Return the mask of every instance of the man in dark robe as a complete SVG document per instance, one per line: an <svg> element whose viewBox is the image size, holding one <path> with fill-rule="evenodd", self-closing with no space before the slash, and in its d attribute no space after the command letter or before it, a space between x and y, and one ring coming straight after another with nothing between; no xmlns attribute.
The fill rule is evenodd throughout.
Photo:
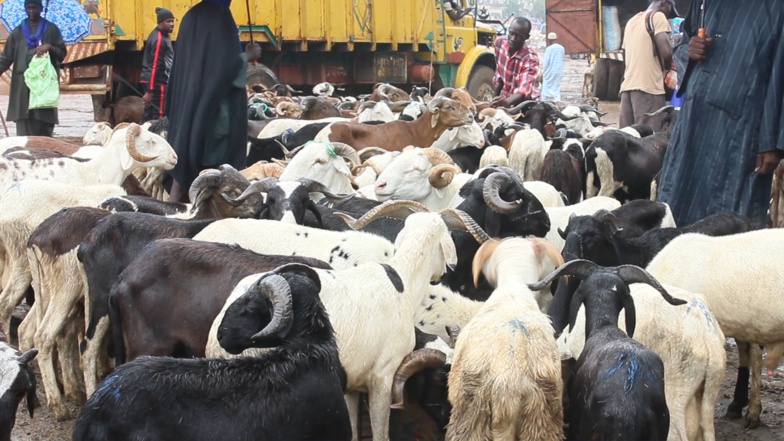
<svg viewBox="0 0 784 441"><path fill-rule="evenodd" d="M761 225L765 222L770 195L772 173L784 150L784 3L780 0L761 0L749 3L730 0L705 0L704 26L707 38L699 38L701 0L694 0L682 26L685 42L675 51L688 51L689 62L679 91L685 97L665 157L660 180L659 200L669 204L678 225L690 224L711 214L723 211L732 211L749 217Z"/></svg>
<svg viewBox="0 0 784 441"><path fill-rule="evenodd" d="M24 79L24 73L34 56L48 52L52 63L57 70L66 56L66 47L59 29L56 25L41 17L42 7L42 0L25 0L25 8L28 18L13 30L9 36L0 58L0 75L13 66L7 120L16 122L16 136L52 136L54 125L59 124L57 108L37 109L29 109L29 99L30 91Z"/></svg>
<svg viewBox="0 0 784 441"><path fill-rule="evenodd" d="M260 57L260 46L248 45L242 55L237 26L229 9L230 0L204 0L192 8L183 16L176 44L177 55L174 60L166 94L164 114L169 118L169 140L179 157L177 166L166 176L164 183L169 188L170 201L187 200L188 189L201 170L227 163L238 169L245 168L247 129L247 96L245 87L247 62Z"/></svg>

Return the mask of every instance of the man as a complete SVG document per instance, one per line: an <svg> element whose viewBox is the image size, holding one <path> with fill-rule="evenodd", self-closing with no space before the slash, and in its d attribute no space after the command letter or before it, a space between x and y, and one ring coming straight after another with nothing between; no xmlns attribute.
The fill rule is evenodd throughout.
<svg viewBox="0 0 784 441"><path fill-rule="evenodd" d="M42 7L42 0L25 0L25 9L27 18L10 33L0 58L0 74L4 73L13 65L7 120L16 122L16 136L52 136L54 125L59 124L57 108L37 109L29 109L29 99L30 91L25 82L24 73L34 56L48 53L53 66L58 69L66 55L66 47L61 34L56 25L41 17Z"/></svg>
<svg viewBox="0 0 784 441"><path fill-rule="evenodd" d="M174 60L166 96L164 113L170 120L169 139L179 158L177 165L166 177L164 183L168 187L171 201L187 201L188 189L201 170L227 163L238 169L245 168L247 129L247 97L245 88L247 63L258 58L262 54L258 44L248 45L242 55L236 24L229 9L231 0L204 0L191 8L182 18L177 41L177 56Z"/></svg>
<svg viewBox="0 0 784 441"><path fill-rule="evenodd" d="M677 225L687 225L716 212L731 211L750 217L760 225L766 221L773 171L784 150L784 3L779 0L760 0L752 4L730 0L705 1L704 25L700 25L700 1L694 1L682 27L684 37L676 52L687 51L689 60L678 93L685 97L664 159L659 188L659 199L671 205ZM706 28L707 39L697 37L699 27Z"/></svg>
<svg viewBox="0 0 784 441"><path fill-rule="evenodd" d="M557 102L561 102L560 89L560 83L563 73L565 50L563 46L557 43L557 34L551 31L547 36L548 45L545 51L542 92L542 100L546 101Z"/></svg>
<svg viewBox="0 0 784 441"><path fill-rule="evenodd" d="M666 104L664 85L663 81L664 69L669 69L672 57L672 50L669 41L670 26L667 18L673 18L678 15L673 0L650 0L648 9L635 15L627 22L624 33L623 44L625 63L624 79L620 87L621 97L619 127L626 127L636 123L649 125L656 131L661 130L661 117L649 117L644 114L654 112ZM648 30L648 22L652 23L653 39Z"/></svg>
<svg viewBox="0 0 784 441"><path fill-rule="evenodd" d="M530 35L531 27L531 22L523 17L516 17L509 28L508 35L497 38L495 42L496 70L494 78L494 98L490 104L494 107L512 107L523 101L539 98L539 93L535 85L539 61L538 56L534 50L525 44Z"/></svg>
<svg viewBox="0 0 784 441"><path fill-rule="evenodd" d="M463 18L467 15L471 13L471 9L462 10L462 9L458 1L454 0L448 0L444 2L444 9L445 11L452 21L458 21Z"/></svg>
<svg viewBox="0 0 784 441"><path fill-rule="evenodd" d="M141 79L145 92L143 96L144 108L143 122L163 118L165 90L168 83L174 56L173 47L169 35L173 31L175 19L171 11L162 7L155 8L158 26L150 34L145 42L142 66Z"/></svg>

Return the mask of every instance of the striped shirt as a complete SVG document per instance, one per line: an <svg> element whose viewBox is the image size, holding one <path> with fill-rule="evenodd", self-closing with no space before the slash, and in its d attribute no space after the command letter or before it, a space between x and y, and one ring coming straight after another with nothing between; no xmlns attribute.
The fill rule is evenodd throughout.
<svg viewBox="0 0 784 441"><path fill-rule="evenodd" d="M527 99L538 99L540 94L536 86L536 79L539 62L538 56L534 50L525 44L513 54L509 54L509 46L507 37L503 36L496 39L495 43L496 71L493 81L495 86L503 85L500 95L504 99L514 94L521 94Z"/></svg>

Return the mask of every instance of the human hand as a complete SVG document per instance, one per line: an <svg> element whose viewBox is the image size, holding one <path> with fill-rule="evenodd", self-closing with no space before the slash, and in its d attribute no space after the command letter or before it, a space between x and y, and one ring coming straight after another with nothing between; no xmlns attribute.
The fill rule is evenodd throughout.
<svg viewBox="0 0 784 441"><path fill-rule="evenodd" d="M152 96L151 92L147 92L143 95L142 99L145 107L149 106L151 104Z"/></svg>
<svg viewBox="0 0 784 441"><path fill-rule="evenodd" d="M491 107L509 107L509 105L505 99L499 96L492 99L491 104L490 102Z"/></svg>
<svg viewBox="0 0 784 441"><path fill-rule="evenodd" d="M762 174L769 174L773 172L777 166L782 157L784 152L780 150L771 150L773 151L762 152L757 155L756 166L754 172Z"/></svg>
<svg viewBox="0 0 784 441"><path fill-rule="evenodd" d="M712 38L705 38L705 39L695 36L690 39L689 44L689 58L690 60L699 62L703 61L706 55L711 42L712 42Z"/></svg>
<svg viewBox="0 0 784 441"><path fill-rule="evenodd" d="M261 48L259 44L255 43L250 43L246 45L245 52L248 58L248 61L255 61L259 59L261 55Z"/></svg>
<svg viewBox="0 0 784 441"><path fill-rule="evenodd" d="M40 55L44 53L48 53L51 48L51 44L43 43L35 48L34 50L34 54L36 55Z"/></svg>

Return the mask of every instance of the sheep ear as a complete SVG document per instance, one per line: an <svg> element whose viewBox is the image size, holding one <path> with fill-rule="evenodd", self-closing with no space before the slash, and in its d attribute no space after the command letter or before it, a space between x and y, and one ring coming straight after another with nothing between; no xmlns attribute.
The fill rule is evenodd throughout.
<svg viewBox="0 0 784 441"><path fill-rule="evenodd" d="M120 160L122 169L127 171L131 169L134 165L134 161L133 159L128 152L127 149L121 149L120 154Z"/></svg>
<svg viewBox="0 0 784 441"><path fill-rule="evenodd" d="M612 213L608 213L602 218L602 223L605 232L608 238L612 238L616 236L618 232L624 230L618 226L617 219Z"/></svg>
<svg viewBox="0 0 784 441"><path fill-rule="evenodd" d="M623 308L625 311L626 333L631 339L633 336L636 325L636 311L634 303L631 295L627 292L622 301Z"/></svg>
<svg viewBox="0 0 784 441"><path fill-rule="evenodd" d="M435 108L433 112L433 114L431 118L431 127L434 128L435 128L438 122L439 117L439 113L440 109L439 108Z"/></svg>
<svg viewBox="0 0 784 441"><path fill-rule="evenodd" d="M488 259L490 258L500 242L493 240L489 240L482 244L475 254L472 263L472 270L474 287L478 287L479 276L482 274L483 268Z"/></svg>

